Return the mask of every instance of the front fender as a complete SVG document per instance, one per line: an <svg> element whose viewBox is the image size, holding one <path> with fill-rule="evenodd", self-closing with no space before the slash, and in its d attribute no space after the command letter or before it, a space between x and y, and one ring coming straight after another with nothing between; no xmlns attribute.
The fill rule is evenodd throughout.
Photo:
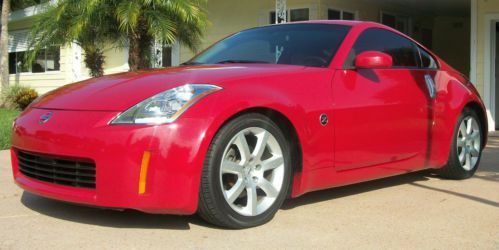
<svg viewBox="0 0 499 250"><path fill-rule="evenodd" d="M199 157L205 158L210 144L216 134L224 124L232 118L250 109L259 108L269 109L278 112L288 119L296 131L302 151L302 170L299 174L318 169L334 167L334 130L330 125L322 126L319 117L323 114L333 117L332 109L333 105L331 94L331 81L334 70L326 69L314 69L307 73L280 75L279 79L273 78L246 79L216 84L223 87L223 89L204 98L190 108L181 119L192 117L204 117L211 120L210 124L204 133ZM300 176L295 176L295 181L301 182ZM299 188L299 183L294 183L294 190ZM300 193L295 190L292 193Z"/></svg>

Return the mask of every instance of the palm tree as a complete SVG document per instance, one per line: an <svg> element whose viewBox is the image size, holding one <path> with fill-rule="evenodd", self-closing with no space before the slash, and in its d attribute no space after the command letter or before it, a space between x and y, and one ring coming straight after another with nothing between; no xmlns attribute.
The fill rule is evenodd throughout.
<svg viewBox="0 0 499 250"><path fill-rule="evenodd" d="M207 19L206 14L203 8L207 2L206 0L113 0L113 5L117 6L115 14L117 18L119 33L126 36L129 43L129 63L131 71L149 67L152 41L156 40L165 45L170 45L178 41L195 51L207 24Z"/></svg>
<svg viewBox="0 0 499 250"><path fill-rule="evenodd" d="M1 19L0 48L0 68L1 80L0 78L2 89L5 89L9 84L9 74L8 51L8 21L10 10L10 0L3 0L2 3Z"/></svg>
<svg viewBox="0 0 499 250"><path fill-rule="evenodd" d="M66 45L72 42L78 43L84 50L86 57L85 62L87 67L98 76L102 74L102 66L104 61L102 48L107 44L111 44L116 48L129 48L129 65L131 71L149 67L150 61L151 47L154 40L166 45L170 45L178 41L192 49L196 49L206 25L206 15L202 7L207 0L60 0L57 4L51 7L39 17L37 23L31 30L31 43L33 49L28 59L33 60L37 52L45 47L57 44Z"/></svg>

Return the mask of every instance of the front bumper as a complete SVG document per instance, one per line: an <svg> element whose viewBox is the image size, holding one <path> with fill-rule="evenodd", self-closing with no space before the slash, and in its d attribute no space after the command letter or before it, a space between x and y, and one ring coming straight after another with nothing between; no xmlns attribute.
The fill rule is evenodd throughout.
<svg viewBox="0 0 499 250"><path fill-rule="evenodd" d="M49 110L37 109L29 109L17 119L13 129L12 146L11 154L14 179L19 186L28 191L46 197L70 202L110 208L129 208L151 213L188 214L196 213L200 176L204 158L208 145L205 141L206 130L209 126L210 119L182 118L171 124L154 126L120 125L107 125L118 112ZM88 158L96 162L96 189L79 188L44 182L24 176L19 170L16 150L67 157ZM145 151L152 152L146 174L145 193L139 195L139 181L142 159ZM45 124L39 124L40 117L50 111L54 114Z"/></svg>

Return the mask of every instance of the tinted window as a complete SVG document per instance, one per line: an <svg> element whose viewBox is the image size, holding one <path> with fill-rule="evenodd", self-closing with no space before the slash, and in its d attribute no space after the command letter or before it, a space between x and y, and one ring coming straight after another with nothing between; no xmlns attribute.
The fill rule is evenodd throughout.
<svg viewBox="0 0 499 250"><path fill-rule="evenodd" d="M340 20L341 18L341 11L334 10L332 9L328 9L328 20Z"/></svg>
<svg viewBox="0 0 499 250"><path fill-rule="evenodd" d="M309 9L307 8L303 8L305 9L294 9L290 10L290 20L291 22L300 21L305 21L309 20Z"/></svg>
<svg viewBox="0 0 499 250"><path fill-rule="evenodd" d="M387 30L379 29L368 29L361 34L351 50L345 66L350 67L354 66L354 58L359 54L366 51L380 51L389 54L393 59L393 67L419 67L419 54L414 43L407 39L397 34Z"/></svg>
<svg viewBox="0 0 499 250"><path fill-rule="evenodd" d="M162 48L162 67L171 67L172 65L172 47L170 46L166 46Z"/></svg>
<svg viewBox="0 0 499 250"><path fill-rule="evenodd" d="M13 53L9 53L9 74L15 74L16 72L16 54L15 52Z"/></svg>
<svg viewBox="0 0 499 250"><path fill-rule="evenodd" d="M422 68L431 69L437 69L438 67L435 60L429 53L424 50L420 48L418 48L420 53L421 59L421 66Z"/></svg>
<svg viewBox="0 0 499 250"><path fill-rule="evenodd" d="M190 61L193 64L241 63L259 63L282 64L298 65L318 67L327 67L350 29L350 27L341 25L319 24L287 24L285 25L275 25L247 30L243 31L221 41Z"/></svg>

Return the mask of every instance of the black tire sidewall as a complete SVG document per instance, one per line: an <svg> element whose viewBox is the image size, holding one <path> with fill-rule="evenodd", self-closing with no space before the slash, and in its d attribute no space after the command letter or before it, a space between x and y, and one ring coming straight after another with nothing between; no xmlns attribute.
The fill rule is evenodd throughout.
<svg viewBox="0 0 499 250"><path fill-rule="evenodd" d="M476 113L472 109L465 108L461 114L459 118L455 127L451 151L449 159L448 167L452 168L452 171L456 173L455 179L464 179L472 177L477 170L480 162L483 149L483 140L485 131L483 131L481 121ZM464 119L471 116L477 122L480 129L481 144L478 158L477 162L471 170L467 170L462 167L459 159L457 145L457 139L459 132L459 128Z"/></svg>

